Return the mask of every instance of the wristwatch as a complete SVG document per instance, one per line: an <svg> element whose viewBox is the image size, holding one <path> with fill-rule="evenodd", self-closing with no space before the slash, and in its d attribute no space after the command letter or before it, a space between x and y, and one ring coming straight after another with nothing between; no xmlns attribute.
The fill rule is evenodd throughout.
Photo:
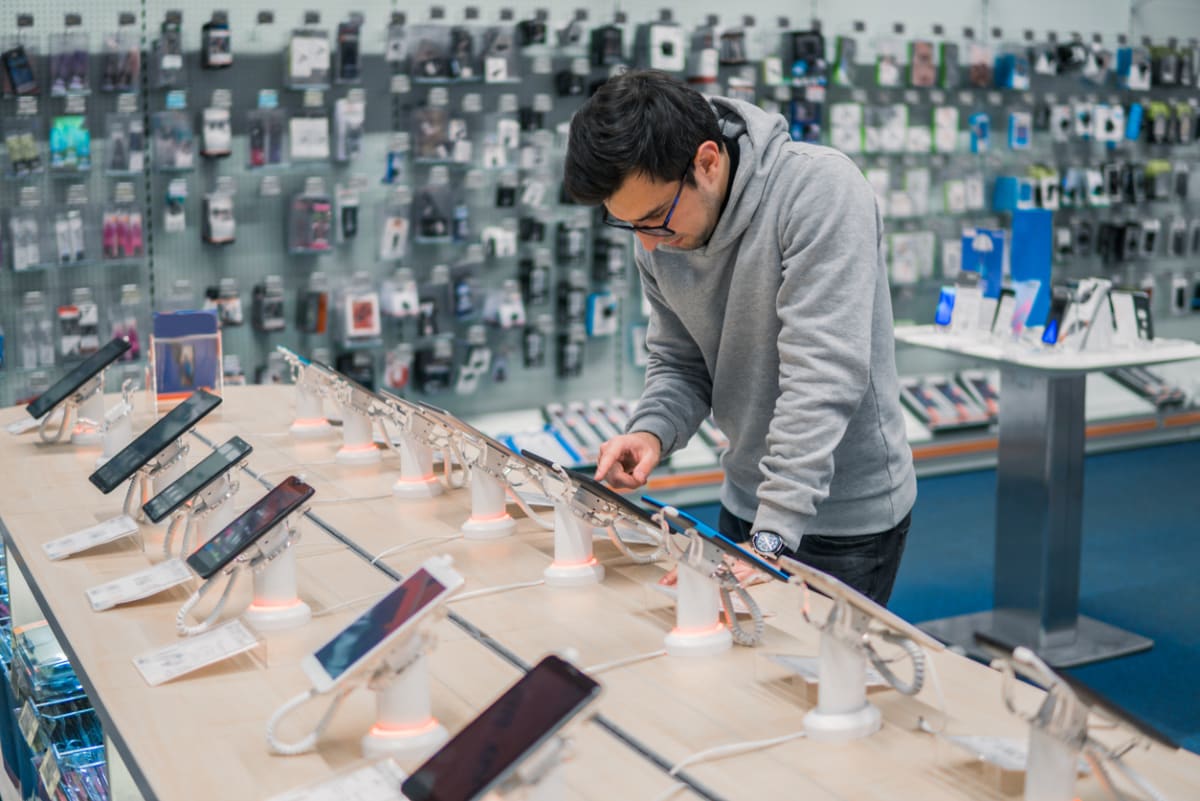
<svg viewBox="0 0 1200 801"><path fill-rule="evenodd" d="M752 535L750 541L751 546L756 553L765 558L774 560L785 550L785 543L781 535L773 531L765 530L759 530Z"/></svg>

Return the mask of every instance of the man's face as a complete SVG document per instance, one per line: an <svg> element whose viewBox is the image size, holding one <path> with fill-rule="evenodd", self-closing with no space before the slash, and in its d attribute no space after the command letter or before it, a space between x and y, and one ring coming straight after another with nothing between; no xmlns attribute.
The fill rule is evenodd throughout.
<svg viewBox="0 0 1200 801"><path fill-rule="evenodd" d="M647 252L664 245L684 250L693 250L706 245L716 225L722 198L707 175L693 163L692 174L697 179L694 184L686 180L663 182L654 180L643 174L631 174L605 204L609 214L617 219L640 226L662 226L670 212L670 220L665 224L676 233L672 236L656 236L634 231ZM672 205L678 192L678 199L672 212Z"/></svg>

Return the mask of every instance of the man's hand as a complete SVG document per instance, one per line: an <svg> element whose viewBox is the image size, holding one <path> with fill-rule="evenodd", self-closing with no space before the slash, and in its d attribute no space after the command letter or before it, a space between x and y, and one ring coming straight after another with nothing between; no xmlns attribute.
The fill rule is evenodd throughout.
<svg viewBox="0 0 1200 801"><path fill-rule="evenodd" d="M661 443L656 436L648 432L635 432L615 437L602 444L594 478L598 480L606 480L612 486L619 489L635 489L645 484L651 472L660 461L662 448Z"/></svg>

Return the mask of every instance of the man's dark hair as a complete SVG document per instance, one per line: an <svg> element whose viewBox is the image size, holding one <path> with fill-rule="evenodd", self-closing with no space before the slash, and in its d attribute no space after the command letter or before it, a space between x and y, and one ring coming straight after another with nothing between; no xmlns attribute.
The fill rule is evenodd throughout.
<svg viewBox="0 0 1200 801"><path fill-rule="evenodd" d="M613 195L630 175L641 174L658 181L678 181L688 167L700 145L709 139L721 145L722 137L715 112L704 96L663 72L651 70L632 70L607 80L575 114L570 125L568 148L564 170L564 190L579 203L596 206ZM690 170L686 180L695 183Z"/></svg>

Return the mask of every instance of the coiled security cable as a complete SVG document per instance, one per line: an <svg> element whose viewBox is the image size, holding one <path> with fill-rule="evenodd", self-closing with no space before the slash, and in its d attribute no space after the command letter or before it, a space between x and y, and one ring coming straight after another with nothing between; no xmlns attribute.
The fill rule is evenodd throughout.
<svg viewBox="0 0 1200 801"><path fill-rule="evenodd" d="M321 735L328 726L337 710L354 687L347 687L337 692L328 707L311 732L296 742L286 743L279 739L276 733L279 724L283 718L319 694L315 689L310 689L286 702L273 713L266 726L266 739L272 753L287 756L304 754L314 749Z"/></svg>
<svg viewBox="0 0 1200 801"><path fill-rule="evenodd" d="M209 591L218 583L212 579L205 581L189 598L179 610L176 617L176 625L177 631L181 636L188 637L203 633L209 630L222 611L231 593L238 576L241 572L240 567L236 567L230 571L228 581L222 594L215 607L205 619L198 624L192 625L187 623L187 617L192 610Z"/></svg>
<svg viewBox="0 0 1200 801"><path fill-rule="evenodd" d="M886 659L880 655L868 640L864 639L864 647L867 658L884 679L898 692L907 696L913 696L919 693L924 686L926 667L926 655L923 649L909 638L890 632L882 632L877 635L884 641L898 646L903 649L913 665L913 677L908 683L901 680L890 667L891 660Z"/></svg>

